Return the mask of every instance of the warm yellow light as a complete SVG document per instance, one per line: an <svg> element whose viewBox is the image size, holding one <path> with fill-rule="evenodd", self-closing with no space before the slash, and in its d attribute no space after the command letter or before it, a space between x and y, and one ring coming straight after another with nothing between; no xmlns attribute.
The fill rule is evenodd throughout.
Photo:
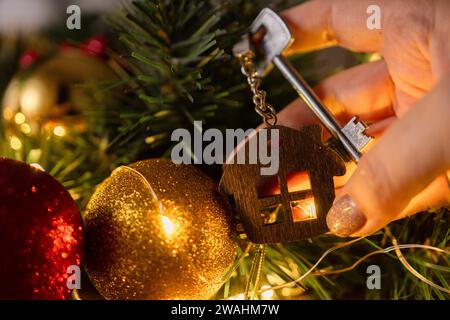
<svg viewBox="0 0 450 320"><path fill-rule="evenodd" d="M369 62L372 62L380 60L383 58L379 53L372 53L369 57Z"/></svg>
<svg viewBox="0 0 450 320"><path fill-rule="evenodd" d="M314 199L312 198L306 198L306 199L291 201L291 208L294 221L294 222L315 219L317 218L315 203Z"/></svg>
<svg viewBox="0 0 450 320"><path fill-rule="evenodd" d="M227 300L244 300L245 298L244 294L242 293L234 296L229 297Z"/></svg>
<svg viewBox="0 0 450 320"><path fill-rule="evenodd" d="M80 195L79 194L74 192L70 192L71 197L72 195L73 200L78 200L80 199Z"/></svg>
<svg viewBox="0 0 450 320"><path fill-rule="evenodd" d="M20 127L22 132L25 134L27 134L27 135L31 133L31 129L30 125L26 124L28 123L23 123Z"/></svg>
<svg viewBox="0 0 450 320"><path fill-rule="evenodd" d="M274 295L274 291L272 290L266 290L268 291L263 291L261 294L261 298L265 300L269 300L273 298ZM270 286L269 285L265 285L260 289L265 290L270 288Z"/></svg>
<svg viewBox="0 0 450 320"><path fill-rule="evenodd" d="M36 114L39 107L39 100L40 94L38 91L34 90L28 90L23 95L21 101L24 110L25 110L30 114Z"/></svg>
<svg viewBox="0 0 450 320"><path fill-rule="evenodd" d="M293 288L283 288L281 291L281 295L284 297L288 297L299 296L303 294L304 292L305 291L300 288L297 287Z"/></svg>
<svg viewBox="0 0 450 320"><path fill-rule="evenodd" d="M166 216L161 216L161 219L164 231L167 236L169 236L173 235L174 231L175 231L175 227L172 221Z"/></svg>
<svg viewBox="0 0 450 320"><path fill-rule="evenodd" d="M151 136L149 136L145 138L145 142L148 144L152 144L159 140L163 139L167 137L167 134L163 133L162 134L158 134Z"/></svg>
<svg viewBox="0 0 450 320"><path fill-rule="evenodd" d="M46 171L44 169L40 164L36 163L31 163L30 166L31 166L38 169L42 171Z"/></svg>
<svg viewBox="0 0 450 320"><path fill-rule="evenodd" d="M30 150L27 156L27 160L28 158L30 162L38 163L42 155L42 150L40 149L34 149Z"/></svg>
<svg viewBox="0 0 450 320"><path fill-rule="evenodd" d="M155 142L155 138L152 136L147 137L145 139L145 143L147 144L151 144Z"/></svg>
<svg viewBox="0 0 450 320"><path fill-rule="evenodd" d="M19 138L15 137L17 136L12 136L10 140L10 145L13 150L17 150L16 151L21 149L22 147L22 143Z"/></svg>
<svg viewBox="0 0 450 320"><path fill-rule="evenodd" d="M60 126L56 126L53 130L53 133L57 136L62 137L66 135L66 129L64 127Z"/></svg>
<svg viewBox="0 0 450 320"><path fill-rule="evenodd" d="M315 211L316 209L315 210L315 205L314 201L309 201L308 203L307 201L307 206L308 210L307 211L307 215L310 217L308 218L312 218L312 219L316 217Z"/></svg>
<svg viewBox="0 0 450 320"><path fill-rule="evenodd" d="M24 123L26 119L25 115L23 113L19 112L15 115L14 119L16 123L16 124L20 125Z"/></svg>
<svg viewBox="0 0 450 320"><path fill-rule="evenodd" d="M13 116L13 112L10 108L6 107L5 107L3 112L3 116L6 121L10 121L11 120Z"/></svg>

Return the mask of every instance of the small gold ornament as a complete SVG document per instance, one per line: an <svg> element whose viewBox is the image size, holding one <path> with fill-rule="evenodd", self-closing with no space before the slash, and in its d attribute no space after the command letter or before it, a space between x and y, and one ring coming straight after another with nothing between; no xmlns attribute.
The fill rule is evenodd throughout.
<svg viewBox="0 0 450 320"><path fill-rule="evenodd" d="M98 291L107 299L208 299L221 287L221 279L234 260L236 252L236 245L231 236L230 210L225 200L219 192L215 183L194 166L173 164L170 160L154 159L139 162L118 168L99 186L91 199L83 216L86 228L86 269L92 282Z"/></svg>
<svg viewBox="0 0 450 320"><path fill-rule="evenodd" d="M2 104L2 116L7 128L16 129L27 135L37 133L42 128L53 130L56 126L65 127L69 126L81 132L86 129L86 123L84 118L81 114L83 108L92 101L82 85L101 81L115 79L114 73L103 60L88 55L77 49L67 49L32 69L27 69L17 74L11 81L5 92Z"/></svg>

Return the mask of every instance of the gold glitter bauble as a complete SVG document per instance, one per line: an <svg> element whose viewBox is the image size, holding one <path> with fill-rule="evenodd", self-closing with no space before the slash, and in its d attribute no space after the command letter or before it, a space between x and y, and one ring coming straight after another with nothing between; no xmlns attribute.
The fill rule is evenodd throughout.
<svg viewBox="0 0 450 320"><path fill-rule="evenodd" d="M52 130L57 126L69 126L83 132L86 128L85 119L82 114L82 109L89 104L93 104L92 98L87 94L84 86L101 81L115 79L114 71L102 60L89 55L77 49L67 49L32 69L27 69L17 74L10 82L5 92L2 103L2 115L5 123L9 129L18 129L26 134L38 133L42 127Z"/></svg>
<svg viewBox="0 0 450 320"><path fill-rule="evenodd" d="M221 279L234 260L236 252L236 245L232 238L230 223L230 211L226 201L217 190L217 186L213 181L194 166L173 164L170 160L152 159L117 168L97 189L89 203L83 217L86 229L86 269L96 289L107 299L208 299L221 287Z"/></svg>

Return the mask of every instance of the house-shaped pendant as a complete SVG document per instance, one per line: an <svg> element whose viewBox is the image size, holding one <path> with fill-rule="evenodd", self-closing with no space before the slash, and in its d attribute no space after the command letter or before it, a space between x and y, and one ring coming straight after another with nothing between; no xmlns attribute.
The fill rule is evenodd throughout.
<svg viewBox="0 0 450 320"><path fill-rule="evenodd" d="M335 196L333 177L345 174L345 163L335 151L324 145L321 139L323 129L317 125L303 127L301 131L277 125L266 130L270 138L271 129L278 129L279 137L279 167L278 174L271 176L262 176L260 168L264 167L258 160L256 164L252 164L248 161L243 164L236 163L238 151L235 155L234 164L230 161L225 165L220 185L220 190L229 197L240 217L246 235L253 243L274 243L295 241L319 235L327 232L326 215L331 206ZM246 161L249 160L249 147L241 148L250 144L251 139L258 138L262 131L259 131L255 136L248 139L240 148L245 153Z"/></svg>

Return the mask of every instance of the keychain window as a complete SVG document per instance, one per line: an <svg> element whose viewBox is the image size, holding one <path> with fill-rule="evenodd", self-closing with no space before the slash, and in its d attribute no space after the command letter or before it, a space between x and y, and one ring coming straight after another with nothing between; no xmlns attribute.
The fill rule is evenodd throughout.
<svg viewBox="0 0 450 320"><path fill-rule="evenodd" d="M292 215L293 222L297 222L317 219L316 206L312 191L308 172L304 171L302 172L292 172L287 175L287 183L286 187L289 194L289 205L285 205L281 195L281 188L279 176L263 176L258 179L256 184L260 214L263 221L264 225L270 225L284 222L286 213Z"/></svg>
<svg viewBox="0 0 450 320"><path fill-rule="evenodd" d="M315 200L313 196L310 179L310 177L307 171L303 171L301 172L291 172L287 174L287 186L291 199L290 204L290 208L293 220L295 222L317 219Z"/></svg>
<svg viewBox="0 0 450 320"><path fill-rule="evenodd" d="M265 225L269 225L284 222L285 210L281 203L280 188L280 181L279 177L275 175L276 176L262 176L257 180L256 185L257 192L258 196L258 201L261 218Z"/></svg>

